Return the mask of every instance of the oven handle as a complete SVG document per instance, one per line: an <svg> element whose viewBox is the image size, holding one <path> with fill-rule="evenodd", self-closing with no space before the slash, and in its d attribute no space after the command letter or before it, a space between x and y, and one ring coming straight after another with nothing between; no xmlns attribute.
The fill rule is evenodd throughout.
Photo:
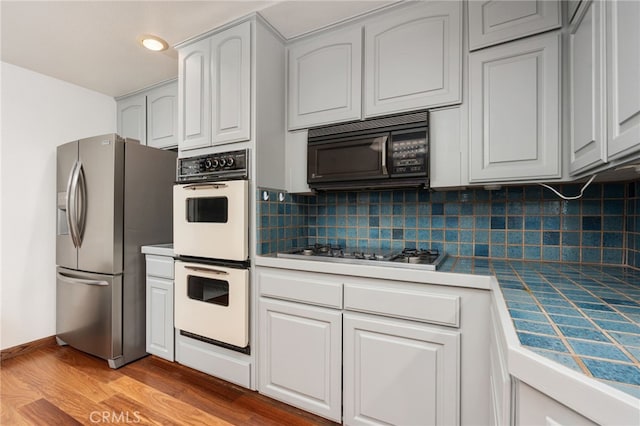
<svg viewBox="0 0 640 426"><path fill-rule="evenodd" d="M205 272L212 273L220 275L229 275L229 273L228 272L215 269L205 268L203 267L185 266L185 269L187 269L198 272Z"/></svg>
<svg viewBox="0 0 640 426"><path fill-rule="evenodd" d="M199 183L195 184L191 184L183 186L183 189L189 190L206 189L214 189L227 188L228 184L212 183Z"/></svg>

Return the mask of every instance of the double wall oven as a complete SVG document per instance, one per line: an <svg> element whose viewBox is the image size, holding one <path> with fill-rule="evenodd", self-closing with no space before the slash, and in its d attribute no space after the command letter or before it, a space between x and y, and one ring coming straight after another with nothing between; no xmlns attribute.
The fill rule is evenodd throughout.
<svg viewBox="0 0 640 426"><path fill-rule="evenodd" d="M245 353L249 353L249 255L248 232L249 210L248 150L239 150L230 152L178 159L177 183L174 187L174 250L176 254L175 271L175 326L182 335Z"/></svg>

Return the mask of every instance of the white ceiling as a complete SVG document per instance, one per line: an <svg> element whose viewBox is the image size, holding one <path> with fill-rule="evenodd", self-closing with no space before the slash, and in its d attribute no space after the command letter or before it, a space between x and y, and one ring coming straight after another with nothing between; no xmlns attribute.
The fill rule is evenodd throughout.
<svg viewBox="0 0 640 426"><path fill-rule="evenodd" d="M173 48L157 53L148 51L140 46L138 39L143 34L154 34L163 38L172 46L254 11L258 11L286 38L291 38L338 21L349 18L394 2L390 1L238 1L13 1L1 0L0 5L1 44L0 57L3 61L115 97L120 96L178 76L177 51Z"/></svg>

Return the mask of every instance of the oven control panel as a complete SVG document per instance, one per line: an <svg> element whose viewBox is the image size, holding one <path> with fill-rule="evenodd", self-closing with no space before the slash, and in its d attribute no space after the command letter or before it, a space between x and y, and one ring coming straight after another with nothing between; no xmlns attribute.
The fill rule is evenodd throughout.
<svg viewBox="0 0 640 426"><path fill-rule="evenodd" d="M248 176L248 150L233 151L186 158L179 158L177 166L177 183L188 182L215 181L229 179L246 179Z"/></svg>

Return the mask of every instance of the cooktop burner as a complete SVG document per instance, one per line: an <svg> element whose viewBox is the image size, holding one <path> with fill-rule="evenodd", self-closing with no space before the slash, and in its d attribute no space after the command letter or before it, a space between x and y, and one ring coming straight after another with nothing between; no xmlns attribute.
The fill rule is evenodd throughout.
<svg viewBox="0 0 640 426"><path fill-rule="evenodd" d="M411 249L405 248L401 252L381 251L368 251L356 250L344 248L338 245L324 244L315 244L315 245L289 251L285 253L277 253L278 257L286 258L329 261L334 262L360 264L371 264L375 263L382 266L405 267L417 269L436 270L447 255L441 253L436 249Z"/></svg>

